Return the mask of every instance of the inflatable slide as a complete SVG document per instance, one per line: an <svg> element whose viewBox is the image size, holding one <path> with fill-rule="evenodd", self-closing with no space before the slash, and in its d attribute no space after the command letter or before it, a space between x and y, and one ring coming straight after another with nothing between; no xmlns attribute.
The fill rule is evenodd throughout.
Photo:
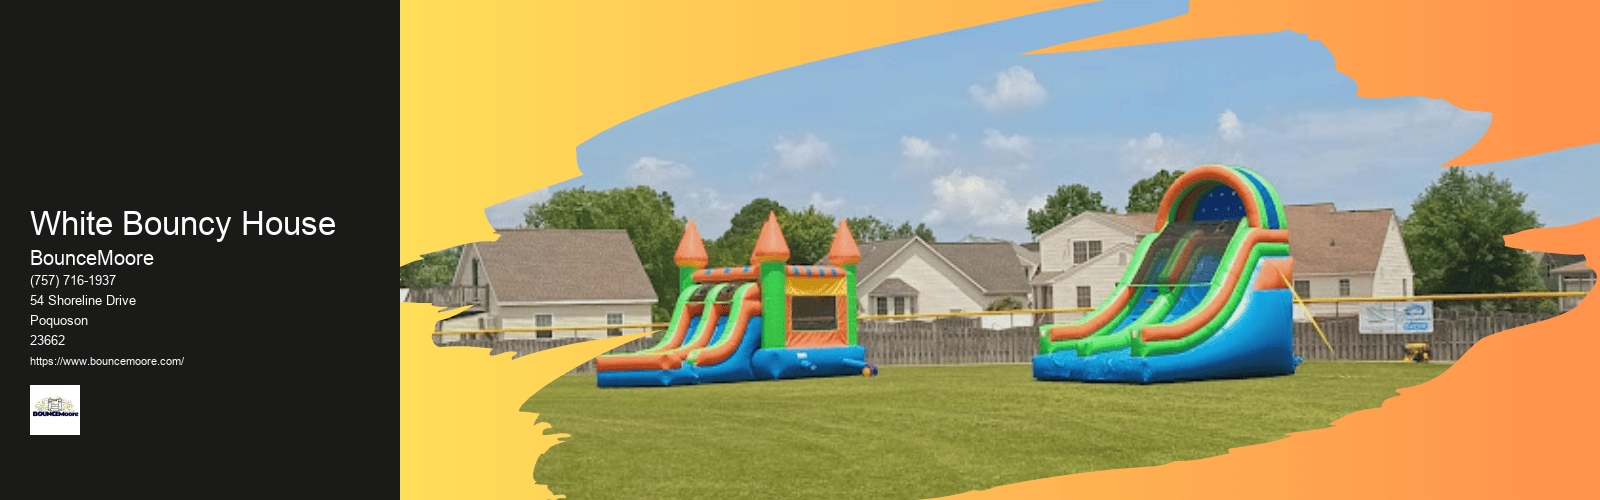
<svg viewBox="0 0 1600 500"><path fill-rule="evenodd" d="M865 362L865 350L857 342L857 310L855 268L861 256L846 223L840 223L828 258L829 266L795 266L783 264L790 254L774 213L768 216L748 266L706 269L708 258L693 222L689 223L674 259L680 267L680 295L658 344L635 353L605 355L596 359L597 383L600 387L663 386L858 374L875 376L878 367Z"/></svg>
<svg viewBox="0 0 1600 500"><path fill-rule="evenodd" d="M1287 224L1280 198L1266 181L1244 168L1207 164L1185 173L1169 187L1159 207L1154 232L1141 239L1120 282L1107 301L1075 323L1040 325L1040 353L1032 360L1035 379L1145 383L1292 374L1300 361L1292 353L1292 265Z"/></svg>

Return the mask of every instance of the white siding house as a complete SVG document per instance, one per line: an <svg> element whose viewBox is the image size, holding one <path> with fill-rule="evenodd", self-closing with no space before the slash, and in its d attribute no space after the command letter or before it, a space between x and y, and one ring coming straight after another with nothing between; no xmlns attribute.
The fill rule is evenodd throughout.
<svg viewBox="0 0 1600 500"><path fill-rule="evenodd" d="M522 230L501 230L498 241L469 244L463 249L452 285L464 290L482 309L441 322L440 331L477 329L528 328L651 323L651 307L658 299L625 230L574 230L526 229ZM566 337L599 337L624 334L622 330L556 330L550 332L506 333L493 337L506 340ZM446 335L441 340L447 342L459 337ZM637 333L643 329L631 329L625 333Z"/></svg>
<svg viewBox="0 0 1600 500"><path fill-rule="evenodd" d="M1140 238L1151 231L1155 222L1154 214L1114 214L1085 211L1038 236L1041 264L1031 283L1036 300L1034 306L1041 309L1087 307L1096 307L1109 298L1129 265ZM1084 313L1055 313L1040 320L1047 323L1072 321L1083 317Z"/></svg>
<svg viewBox="0 0 1600 500"><path fill-rule="evenodd" d="M937 313L982 311L998 301L1009 298L1023 308L1029 304L1027 276L1033 266L1016 249L1016 245L1008 242L978 242L932 243L914 237L858 244L863 258L857 266L858 294L862 301L859 306L862 315ZM1001 328L1032 325L1031 315L982 316L981 323L985 328Z"/></svg>

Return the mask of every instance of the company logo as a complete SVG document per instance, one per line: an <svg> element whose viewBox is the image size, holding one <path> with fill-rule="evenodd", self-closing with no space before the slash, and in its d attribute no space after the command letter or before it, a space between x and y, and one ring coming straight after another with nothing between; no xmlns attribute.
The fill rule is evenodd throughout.
<svg viewBox="0 0 1600 500"><path fill-rule="evenodd" d="M47 397L39 400L34 406L34 410L31 416L51 416L74 417L80 416L78 412L74 410L74 405L70 400L60 397Z"/></svg>
<svg viewBox="0 0 1600 500"><path fill-rule="evenodd" d="M1411 304L1404 309L1404 314L1409 317L1416 317L1424 315L1426 311L1424 307L1418 304Z"/></svg>

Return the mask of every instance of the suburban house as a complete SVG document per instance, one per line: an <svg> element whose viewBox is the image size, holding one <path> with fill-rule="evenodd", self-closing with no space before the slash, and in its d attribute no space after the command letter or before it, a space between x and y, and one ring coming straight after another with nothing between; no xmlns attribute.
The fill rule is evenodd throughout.
<svg viewBox="0 0 1600 500"><path fill-rule="evenodd" d="M439 331L458 331L486 329L638 324L651 322L651 308L658 298L625 230L502 229L498 241L469 244L463 247L452 286L420 298L413 288L412 299L450 307L471 306L466 313L440 322ZM508 340L563 337L596 337L623 335L622 329L602 330L497 333L491 338ZM442 342L458 341L460 335L443 335Z"/></svg>
<svg viewBox="0 0 1600 500"><path fill-rule="evenodd" d="M1392 209L1339 211L1330 203L1285 206L1294 263L1293 288L1301 298L1326 297L1377 297L1410 296L1413 292L1413 273L1400 230L1402 224ZM1154 230L1154 213L1114 214L1085 211L1040 235L1040 270L1031 280L1037 308L1096 307L1105 301L1118 284L1141 238ZM1356 306L1348 304L1310 304L1310 309L1316 317L1357 314ZM1071 321L1082 317L1084 313L1057 313L1048 322ZM1295 310L1297 320L1304 321L1301 307Z"/></svg>
<svg viewBox="0 0 1600 500"><path fill-rule="evenodd" d="M1547 253L1535 251L1526 251L1534 260L1538 275L1543 281L1544 288L1553 291L1561 291L1561 276L1556 275L1553 271L1586 260L1585 255Z"/></svg>
<svg viewBox="0 0 1600 500"><path fill-rule="evenodd" d="M1588 266L1585 259L1548 270L1549 275L1555 279L1556 286L1554 291L1571 292L1587 292L1593 289L1596 279L1596 271ZM1559 309L1564 312L1573 309L1584 297L1564 297L1559 300Z"/></svg>
<svg viewBox="0 0 1600 500"><path fill-rule="evenodd" d="M858 295L864 303L860 305L863 315L910 314L983 311L996 302L1009 298L1024 309L1030 303L1028 277L1034 266L1020 257L1016 244L1008 242L974 242L930 243L916 237L858 244L862 259L857 265ZM1014 326L1032 326L1031 317L1027 315L981 316L981 324L987 328L1004 328Z"/></svg>
<svg viewBox="0 0 1600 500"><path fill-rule="evenodd" d="M1098 212L1083 212L1039 235L1038 242L1040 266L1031 279L1034 307L1041 309L1094 307L1105 301L1122 277L1141 238L1153 230L1156 218L1154 213L1119 214ZM1043 323L1070 321L1083 317L1084 313L1058 313L1043 315L1036 320Z"/></svg>

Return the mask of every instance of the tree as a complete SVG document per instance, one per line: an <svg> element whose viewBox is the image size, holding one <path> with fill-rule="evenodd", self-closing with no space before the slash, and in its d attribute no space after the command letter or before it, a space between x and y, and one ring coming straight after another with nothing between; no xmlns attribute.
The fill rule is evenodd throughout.
<svg viewBox="0 0 1600 500"><path fill-rule="evenodd" d="M732 219L732 227L716 240L708 244L708 255L711 267L743 266L748 264L756 241L769 213L776 213L781 231L791 253L787 263L794 265L812 265L825 257L831 246L838 219L811 206L801 211L790 211L770 200L758 199L748 204ZM760 212L759 219L748 216ZM752 220L760 220L752 225Z"/></svg>
<svg viewBox="0 0 1600 500"><path fill-rule="evenodd" d="M1521 250L1505 246L1503 236L1541 226L1536 213L1522 208L1527 195L1513 189L1509 181L1496 178L1493 173L1469 174L1462 168L1448 168L1412 203L1412 212L1403 222L1403 237L1415 274L1416 294L1461 293L1494 293L1538 290L1542 285L1536 273L1532 257ZM1530 310L1539 304L1526 301L1471 301L1481 308L1501 308Z"/></svg>
<svg viewBox="0 0 1600 500"><path fill-rule="evenodd" d="M655 321L664 321L669 317L678 295L678 271L673 259L677 245L685 231L685 220L676 216L670 195L645 186L636 186L601 191L579 188L557 191L546 202L530 206L524 217L528 226L555 229L621 229L626 231L658 297L658 303L651 308Z"/></svg>
<svg viewBox="0 0 1600 500"><path fill-rule="evenodd" d="M711 267L719 267L742 266L748 264L759 232L767 220L769 213L775 213L782 217L790 211L777 202L767 198L756 198L740 209L730 220L730 228L715 240L707 242L707 251Z"/></svg>
<svg viewBox="0 0 1600 500"><path fill-rule="evenodd" d="M826 257L836 233L837 219L831 215L820 212L815 206L811 206L802 211L792 211L778 217L780 226L791 255L788 263L795 265L812 265Z"/></svg>
<svg viewBox="0 0 1600 500"><path fill-rule="evenodd" d="M865 243L890 239L918 237L928 242L935 242L933 231L921 222L914 227L907 221L896 227L873 216L846 218L853 237L860 243Z"/></svg>
<svg viewBox="0 0 1600 500"><path fill-rule="evenodd" d="M1126 213L1147 213L1156 212L1167 189L1185 172L1181 170L1170 171L1163 169L1148 177L1137 182L1129 189Z"/></svg>
<svg viewBox="0 0 1600 500"><path fill-rule="evenodd" d="M985 309L987 311L1018 310L1024 308L1025 304L1017 298L1008 296L994 301L987 305Z"/></svg>
<svg viewBox="0 0 1600 500"><path fill-rule="evenodd" d="M1041 234L1073 216L1086 211L1115 212L1103 204L1101 194L1081 184L1062 185L1046 199L1045 206L1040 210L1029 209L1027 215L1028 230L1035 236Z"/></svg>
<svg viewBox="0 0 1600 500"><path fill-rule="evenodd" d="M423 255L420 260L412 262L400 267L400 288L421 288L443 286L448 285L452 282L460 256L460 246Z"/></svg>

